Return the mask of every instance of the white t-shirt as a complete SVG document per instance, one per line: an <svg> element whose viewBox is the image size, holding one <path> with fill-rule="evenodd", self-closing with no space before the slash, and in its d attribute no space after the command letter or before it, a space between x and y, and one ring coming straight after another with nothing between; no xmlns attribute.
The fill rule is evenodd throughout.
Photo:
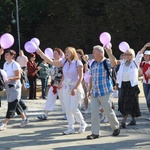
<svg viewBox="0 0 150 150"><path fill-rule="evenodd" d="M124 66L123 70L122 81L130 81L130 77L131 73L129 67Z"/></svg>
<svg viewBox="0 0 150 150"><path fill-rule="evenodd" d="M27 65L28 59L25 55L23 56L18 56L16 60L20 65L22 67L26 67Z"/></svg>
<svg viewBox="0 0 150 150"><path fill-rule="evenodd" d="M5 62L3 67L4 71L6 71L8 79L10 77L14 77L15 76L14 71L19 70L20 70L20 66L16 61L12 61L12 62L8 64L9 63Z"/></svg>
<svg viewBox="0 0 150 150"><path fill-rule="evenodd" d="M18 100L22 99L21 98L21 84L20 79L16 80L12 80L8 82L5 83L5 87L7 95L7 100L8 102L12 102L17 99ZM10 77L14 77L15 75L14 71L19 70L21 69L19 64L15 61L13 61L9 63L5 62L4 65L3 69L6 71L8 79ZM9 85L13 85L13 87L9 87Z"/></svg>

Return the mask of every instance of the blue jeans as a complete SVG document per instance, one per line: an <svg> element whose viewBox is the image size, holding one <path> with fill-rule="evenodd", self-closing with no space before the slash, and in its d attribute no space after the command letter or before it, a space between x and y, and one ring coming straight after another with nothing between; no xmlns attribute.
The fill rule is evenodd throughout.
<svg viewBox="0 0 150 150"><path fill-rule="evenodd" d="M45 98L46 96L47 83L48 82L47 78L41 78L42 90L42 98Z"/></svg>
<svg viewBox="0 0 150 150"><path fill-rule="evenodd" d="M146 99L148 109L149 107L150 109L150 84L147 84L143 83L144 94Z"/></svg>

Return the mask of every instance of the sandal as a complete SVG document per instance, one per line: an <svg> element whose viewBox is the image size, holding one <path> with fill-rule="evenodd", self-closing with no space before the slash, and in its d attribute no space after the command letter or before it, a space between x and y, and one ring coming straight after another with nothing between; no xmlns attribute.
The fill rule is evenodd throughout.
<svg viewBox="0 0 150 150"><path fill-rule="evenodd" d="M136 121L131 121L128 125L130 126L135 125L136 125Z"/></svg>
<svg viewBox="0 0 150 150"><path fill-rule="evenodd" d="M126 123L121 122L120 128L124 128L125 130L126 126Z"/></svg>

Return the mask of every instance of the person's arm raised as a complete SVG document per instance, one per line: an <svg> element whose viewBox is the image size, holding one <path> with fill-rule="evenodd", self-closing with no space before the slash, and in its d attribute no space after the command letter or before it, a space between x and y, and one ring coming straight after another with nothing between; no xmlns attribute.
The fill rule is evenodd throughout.
<svg viewBox="0 0 150 150"><path fill-rule="evenodd" d="M139 54L143 54L147 47L150 47L150 42L146 44L145 44L143 48L139 51Z"/></svg>
<svg viewBox="0 0 150 150"><path fill-rule="evenodd" d="M113 67L119 64L120 62L120 61L116 59L114 55L112 53L112 48L111 50L108 46L105 46L104 50L105 49L108 56L110 60L111 66Z"/></svg>
<svg viewBox="0 0 150 150"><path fill-rule="evenodd" d="M48 57L39 49L37 49L36 52L39 56L50 64L58 67L62 67L63 66L61 62L61 61L52 60L52 59Z"/></svg>

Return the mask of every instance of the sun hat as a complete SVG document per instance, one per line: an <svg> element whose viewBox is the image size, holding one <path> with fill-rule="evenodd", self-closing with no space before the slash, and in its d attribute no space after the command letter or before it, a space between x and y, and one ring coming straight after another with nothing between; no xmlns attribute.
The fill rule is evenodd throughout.
<svg viewBox="0 0 150 150"><path fill-rule="evenodd" d="M150 50L146 50L144 53L144 54L149 55L150 55Z"/></svg>

